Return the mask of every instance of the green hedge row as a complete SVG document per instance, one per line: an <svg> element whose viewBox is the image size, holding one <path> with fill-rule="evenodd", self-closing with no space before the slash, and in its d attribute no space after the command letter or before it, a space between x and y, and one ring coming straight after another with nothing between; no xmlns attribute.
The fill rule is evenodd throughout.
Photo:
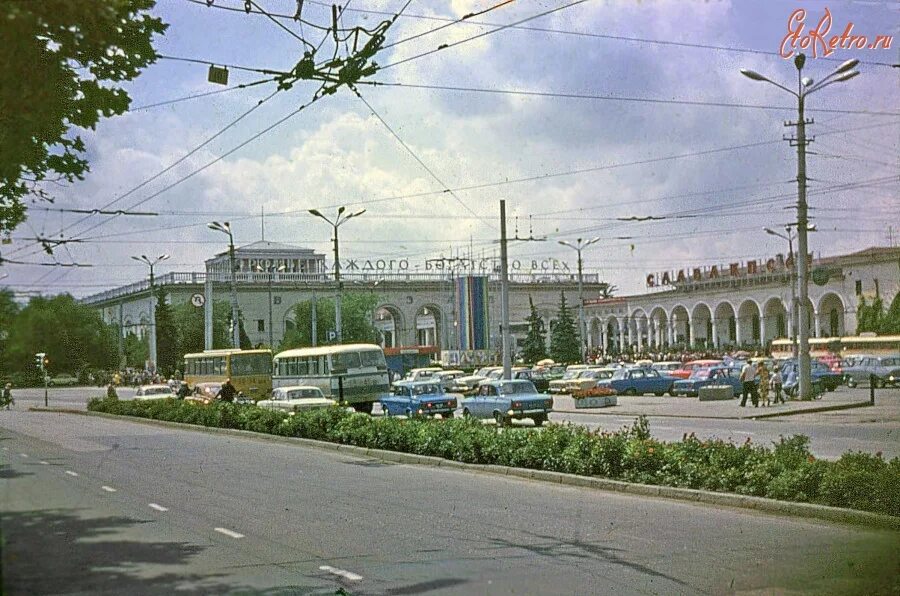
<svg viewBox="0 0 900 596"><path fill-rule="evenodd" d="M634 425L615 432L590 431L582 426L551 424L538 433L526 428L498 430L475 421L381 418L334 408L311 410L292 415L249 406L218 403L207 406L177 400L121 401L114 399L91 399L87 408L92 411L303 438L439 457L467 463L500 465L577 474L647 484L710 490L801 502L809 502L900 516L900 457L886 462L880 454L848 453L835 462L814 459L809 450L809 439L802 435L782 439L771 448L748 442L738 445L722 440L701 440L690 434L678 442L661 442L650 437L648 421L641 416Z"/></svg>

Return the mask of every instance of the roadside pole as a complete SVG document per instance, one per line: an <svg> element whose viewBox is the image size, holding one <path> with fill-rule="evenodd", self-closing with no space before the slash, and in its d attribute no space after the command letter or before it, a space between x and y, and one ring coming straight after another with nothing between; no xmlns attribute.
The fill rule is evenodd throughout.
<svg viewBox="0 0 900 596"><path fill-rule="evenodd" d="M511 362L509 324L508 260L507 249L506 212L505 200L500 200L501 234L500 248L501 252L501 327L502 353L503 378L507 380L511 379Z"/></svg>

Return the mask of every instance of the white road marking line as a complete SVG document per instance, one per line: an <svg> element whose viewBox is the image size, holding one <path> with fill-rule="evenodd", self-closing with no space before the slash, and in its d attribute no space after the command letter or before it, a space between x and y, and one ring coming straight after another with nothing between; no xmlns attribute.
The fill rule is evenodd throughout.
<svg viewBox="0 0 900 596"><path fill-rule="evenodd" d="M7 451L9 450L8 447L2 447L2 450Z"/></svg>
<svg viewBox="0 0 900 596"><path fill-rule="evenodd" d="M100 487L103 490L111 493L116 492L116 488L115 490L114 488L104 485Z"/></svg>
<svg viewBox="0 0 900 596"><path fill-rule="evenodd" d="M213 529L216 530L215 531L236 539L243 538L244 535L233 531L226 528L217 527Z"/></svg>
<svg viewBox="0 0 900 596"><path fill-rule="evenodd" d="M76 477L79 475L75 472L70 470L66 470L65 473L68 475L75 477Z"/></svg>
<svg viewBox="0 0 900 596"><path fill-rule="evenodd" d="M28 454L24 453L19 453L20 457L24 458L28 458L29 457Z"/></svg>
<svg viewBox="0 0 900 596"><path fill-rule="evenodd" d="M350 581L358 581L363 579L363 577L359 575L345 570L339 569L329 566L320 566L319 569L327 572L344 578Z"/></svg>
<svg viewBox="0 0 900 596"><path fill-rule="evenodd" d="M148 506L153 509L162 512L168 511L168 508L159 505L155 503L149 503Z"/></svg>
<svg viewBox="0 0 900 596"><path fill-rule="evenodd" d="M38 462L40 463L38 464L45 465L49 465L49 462L42 460Z"/></svg>

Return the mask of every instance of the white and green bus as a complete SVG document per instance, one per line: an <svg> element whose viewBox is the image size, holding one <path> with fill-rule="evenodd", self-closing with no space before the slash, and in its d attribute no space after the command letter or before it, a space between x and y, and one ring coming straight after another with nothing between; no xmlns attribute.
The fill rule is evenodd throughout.
<svg viewBox="0 0 900 596"><path fill-rule="evenodd" d="M358 411L371 412L373 403L389 390L388 372L382 347L372 344L347 344L288 350L275 355L273 369L273 388L302 385L319 387L326 396L348 403Z"/></svg>

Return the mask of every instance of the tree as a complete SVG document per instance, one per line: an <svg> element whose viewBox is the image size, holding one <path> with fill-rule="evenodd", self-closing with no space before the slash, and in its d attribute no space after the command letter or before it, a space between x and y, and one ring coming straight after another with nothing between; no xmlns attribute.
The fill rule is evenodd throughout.
<svg viewBox="0 0 900 596"><path fill-rule="evenodd" d="M9 370L7 360L7 348L9 336L9 331L19 311L19 306L15 301L13 292L7 289L0 290L0 375Z"/></svg>
<svg viewBox="0 0 900 596"><path fill-rule="evenodd" d="M147 337L140 338L133 332L129 331L124 338L123 346L126 366L137 369L143 369L149 357L149 346Z"/></svg>
<svg viewBox="0 0 900 596"><path fill-rule="evenodd" d="M535 363L547 357L547 352L545 340L545 331L544 322L537 312L532 299L529 295L530 316L527 319L529 325L528 332L523 344L523 358L526 363Z"/></svg>
<svg viewBox="0 0 900 596"><path fill-rule="evenodd" d="M153 36L164 32L168 25L148 14L155 0L108 0L87 3L68 0L7 0L0 5L0 37L3 41L4 60L0 61L0 187L0 231L12 230L25 219L24 197L29 196L52 200L43 187L43 182L82 179L89 169L84 141L70 129L93 129L101 118L125 113L130 102L127 92L114 83L133 80L144 67L156 61L158 57L151 44Z"/></svg>
<svg viewBox="0 0 900 596"><path fill-rule="evenodd" d="M600 290L600 298L607 299L613 297L618 290L618 287L615 285L606 283L608 284L604 284Z"/></svg>
<svg viewBox="0 0 900 596"><path fill-rule="evenodd" d="M556 322L551 332L550 355L555 361L565 363L579 362L582 358L580 341L572 315L567 305L565 294L561 292L561 298Z"/></svg>
<svg viewBox="0 0 900 596"><path fill-rule="evenodd" d="M179 366L180 356L177 352L177 333L172 306L167 303L165 289L161 286L156 289L157 293L155 315L157 354L156 366L158 371L165 376L171 376Z"/></svg>
<svg viewBox="0 0 900 596"><path fill-rule="evenodd" d="M176 351L179 356L179 363L184 354L202 352L205 348L205 332L204 309L195 307L187 302L173 306L173 316L176 332ZM227 301L217 300L213 302L213 349L219 349L231 347L231 338L229 332L229 322L231 315L231 307Z"/></svg>
<svg viewBox="0 0 900 596"><path fill-rule="evenodd" d="M345 292L342 296L342 338L344 343L376 343L379 334L372 321L372 315L377 304L377 298L373 293ZM296 304L293 310L294 318L294 328L287 330L280 346L280 350L311 346L312 312L312 300ZM318 299L316 303L317 325L317 345L326 345L335 341L328 341L328 331L334 329L334 302L330 299Z"/></svg>
<svg viewBox="0 0 900 596"><path fill-rule="evenodd" d="M239 315L239 348L243 350L252 349L253 345L248 335L245 330L243 316Z"/></svg>
<svg viewBox="0 0 900 596"><path fill-rule="evenodd" d="M34 366L34 353L45 352L50 361L49 370L55 373L76 373L85 368L110 369L117 366L118 357L115 327L104 323L98 311L76 301L71 295L65 294L50 298L38 297L32 298L26 307L21 310L10 325L8 339L8 361L11 370L23 372L32 370Z"/></svg>
<svg viewBox="0 0 900 596"><path fill-rule="evenodd" d="M883 318L882 329L882 334L900 335L900 292L898 292L892 300L887 312Z"/></svg>

